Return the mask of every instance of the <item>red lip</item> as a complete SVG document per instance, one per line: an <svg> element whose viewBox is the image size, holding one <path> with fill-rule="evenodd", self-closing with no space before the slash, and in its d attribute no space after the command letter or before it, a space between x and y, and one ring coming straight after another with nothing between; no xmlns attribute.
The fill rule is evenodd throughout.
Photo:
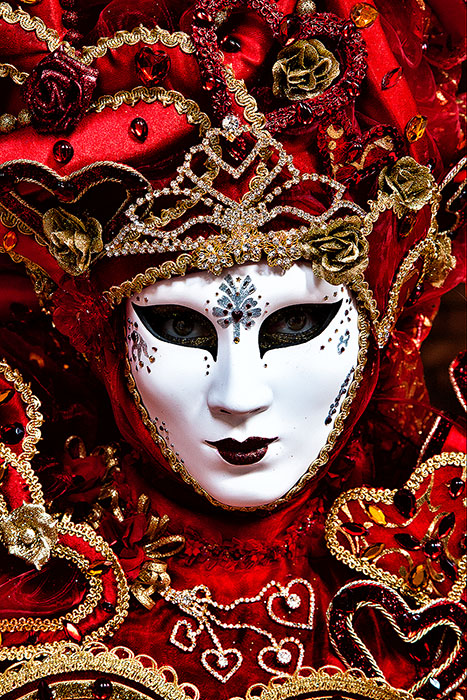
<svg viewBox="0 0 467 700"><path fill-rule="evenodd" d="M231 438L215 441L206 441L206 443L216 448L223 459L231 464L240 465L246 465L255 463L259 461L266 455L269 445L278 439L277 437L271 439L256 437L248 437L245 441L241 442Z"/></svg>

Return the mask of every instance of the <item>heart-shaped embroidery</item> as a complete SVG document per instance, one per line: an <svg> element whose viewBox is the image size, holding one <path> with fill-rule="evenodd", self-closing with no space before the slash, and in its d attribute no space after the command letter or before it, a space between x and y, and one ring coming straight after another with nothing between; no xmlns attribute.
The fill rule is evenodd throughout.
<svg viewBox="0 0 467 700"><path fill-rule="evenodd" d="M455 646L444 659L437 661L438 665L430 670L429 674L417 681L408 691L427 700L444 695L457 687L467 675L466 664L467 649L463 640L463 635L467 622L467 612L464 606L458 603L447 601L437 601L417 610L411 609L399 595L387 586L367 581L358 581L343 587L335 596L327 612L330 638L339 655L349 667L357 668L370 677L376 676L386 680L377 662L363 641L357 634L354 627L354 618L357 612L363 608L377 609L384 616L400 639L410 644L414 644L424 637L428 632L437 628L448 628L454 632L456 639Z"/></svg>
<svg viewBox="0 0 467 700"><path fill-rule="evenodd" d="M201 657L201 662L205 669L210 673L218 680L225 683L231 678L241 665L243 660L241 653L237 650L233 648L220 651L216 649L209 649L204 651ZM214 657L217 668L214 668L208 659L208 657ZM223 672L217 669L225 669ZM229 657L234 657L229 661Z"/></svg>
<svg viewBox="0 0 467 700"><path fill-rule="evenodd" d="M171 643L173 644L183 651L191 652L195 649L197 638L201 632L201 628L195 631L188 620L182 619L175 624L171 633L170 638ZM185 642L188 640L188 644Z"/></svg>
<svg viewBox="0 0 467 700"><path fill-rule="evenodd" d="M280 587L278 592L271 594L267 601L267 609L271 618L280 624L287 626L303 629L312 629L315 604L313 588L309 582L304 579L294 579L285 587ZM307 621L301 621L288 619L287 615L291 615L294 611L300 611ZM279 605L284 609L282 615Z"/></svg>
<svg viewBox="0 0 467 700"><path fill-rule="evenodd" d="M463 499L465 495L465 456L460 453L444 453L431 458L417 468L405 485L397 490L366 488L354 489L340 496L332 507L326 523L326 540L332 555L352 568L415 598L421 605L437 598L447 598L454 601L459 601L466 584L467 561L462 549L465 519Z"/></svg>
<svg viewBox="0 0 467 700"><path fill-rule="evenodd" d="M269 646L262 648L258 655L258 664L266 671L274 675L292 675L300 670L303 662L304 652L304 648L300 641L292 637L282 639L277 646ZM293 646L293 652L289 649Z"/></svg>

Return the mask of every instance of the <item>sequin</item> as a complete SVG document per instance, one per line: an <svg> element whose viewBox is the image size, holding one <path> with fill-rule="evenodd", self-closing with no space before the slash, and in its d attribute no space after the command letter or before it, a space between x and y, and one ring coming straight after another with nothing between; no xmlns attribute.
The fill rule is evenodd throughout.
<svg viewBox="0 0 467 700"><path fill-rule="evenodd" d="M427 118L421 115L416 115L410 119L405 128L405 135L408 142L412 143L422 138L426 130Z"/></svg>
<svg viewBox="0 0 467 700"><path fill-rule="evenodd" d="M6 252L8 252L14 249L17 243L17 236L15 232L10 230L11 231L6 232L2 240L2 244Z"/></svg>
<svg viewBox="0 0 467 700"><path fill-rule="evenodd" d="M59 140L54 144L53 149L53 155L56 161L61 164L66 164L70 162L74 154L74 150L72 145L68 141L64 140Z"/></svg>
<svg viewBox="0 0 467 700"><path fill-rule="evenodd" d="M139 142L143 143L147 139L148 133L148 126L146 120L140 117L137 117L131 121L130 128L130 132Z"/></svg>
<svg viewBox="0 0 467 700"><path fill-rule="evenodd" d="M151 87L158 85L167 75L170 69L171 60L166 52L162 50L154 50L146 45L137 52L134 59L138 76L146 86Z"/></svg>
<svg viewBox="0 0 467 700"><path fill-rule="evenodd" d="M370 4L364 3L357 3L351 10L350 16L354 24L359 28L367 28L373 25L379 14L378 10Z"/></svg>

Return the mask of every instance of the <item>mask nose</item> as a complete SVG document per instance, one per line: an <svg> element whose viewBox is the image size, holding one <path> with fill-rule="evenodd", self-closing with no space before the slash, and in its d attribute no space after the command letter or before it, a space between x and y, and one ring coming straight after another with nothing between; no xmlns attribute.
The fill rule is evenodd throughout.
<svg viewBox="0 0 467 700"><path fill-rule="evenodd" d="M273 397L272 390L268 383L258 349L252 347L242 339L238 345L229 348L218 356L211 386L207 398L208 405L212 414L219 417L245 418L266 411L271 405Z"/></svg>

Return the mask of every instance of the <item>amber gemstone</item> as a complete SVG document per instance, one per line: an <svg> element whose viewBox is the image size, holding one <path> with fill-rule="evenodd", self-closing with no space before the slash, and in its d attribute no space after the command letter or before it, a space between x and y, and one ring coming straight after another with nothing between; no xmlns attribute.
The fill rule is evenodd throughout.
<svg viewBox="0 0 467 700"><path fill-rule="evenodd" d="M387 90L393 88L397 84L401 78L403 74L402 68L398 67L393 69L385 74L382 79L381 84L381 90Z"/></svg>
<svg viewBox="0 0 467 700"><path fill-rule="evenodd" d="M371 560L379 556L384 550L386 546L382 543L378 543L369 546L365 549L361 556L364 559Z"/></svg>
<svg viewBox="0 0 467 700"><path fill-rule="evenodd" d="M66 164L70 162L74 154L74 150L72 146L68 141L64 140L59 140L54 144L53 149L53 154L56 161L61 164Z"/></svg>
<svg viewBox="0 0 467 700"><path fill-rule="evenodd" d="M450 496L454 499L461 495L462 491L463 491L465 486L465 482L459 477L454 477L451 481L449 485L449 492Z"/></svg>
<svg viewBox="0 0 467 700"><path fill-rule="evenodd" d="M379 525L385 526L387 523L386 517L382 510L378 507L374 505L370 505L365 508L370 518L374 522Z"/></svg>
<svg viewBox="0 0 467 700"><path fill-rule="evenodd" d="M106 561L97 562L92 565L88 570L88 574L92 576L98 576L108 572L111 567L111 563Z"/></svg>
<svg viewBox="0 0 467 700"><path fill-rule="evenodd" d="M17 243L17 236L15 232L10 230L3 236L2 244L6 252L8 252L14 249Z"/></svg>
<svg viewBox="0 0 467 700"><path fill-rule="evenodd" d="M0 427L0 440L5 443L9 445L16 445L23 439L25 432L24 426L17 422L12 424L8 424L4 426Z"/></svg>
<svg viewBox="0 0 467 700"><path fill-rule="evenodd" d="M424 553L432 560L437 560L443 551L443 547L442 543L438 540L434 539L430 539L424 544L423 549Z"/></svg>
<svg viewBox="0 0 467 700"><path fill-rule="evenodd" d="M162 50L154 50L146 45L137 52L134 59L137 73L144 85L151 87L155 86L161 82L167 75L169 71L171 62L170 58L166 52Z"/></svg>
<svg viewBox="0 0 467 700"><path fill-rule="evenodd" d="M143 143L147 139L148 133L148 126L146 121L142 117L137 117L131 121L130 128L130 132L139 142Z"/></svg>
<svg viewBox="0 0 467 700"><path fill-rule="evenodd" d="M399 533L394 535L394 539L395 539L397 543L405 549L410 551L414 551L420 549L421 545L418 539L408 533Z"/></svg>
<svg viewBox="0 0 467 700"><path fill-rule="evenodd" d="M439 523L438 528L438 534L440 538L446 537L452 530L455 524L455 513L449 513L442 518Z"/></svg>
<svg viewBox="0 0 467 700"><path fill-rule="evenodd" d="M238 53L241 49L241 45L239 40L232 36L228 35L221 40L220 45L221 49L226 53Z"/></svg>
<svg viewBox="0 0 467 700"><path fill-rule="evenodd" d="M425 588L428 582L429 578L428 574L423 564L419 564L410 571L408 577L408 582L412 588L417 589Z"/></svg>
<svg viewBox="0 0 467 700"><path fill-rule="evenodd" d="M405 128L405 135L408 142L412 143L422 138L426 130L427 118L421 115L416 115L410 119Z"/></svg>
<svg viewBox="0 0 467 700"><path fill-rule="evenodd" d="M79 631L77 627L73 624L69 622L65 622L67 623L64 623L64 627L65 631L69 638L73 640L73 641L80 642L82 638L82 634Z"/></svg>
<svg viewBox="0 0 467 700"><path fill-rule="evenodd" d="M348 522L341 526L343 530L349 534L356 536L360 535L364 535L368 534L368 530L362 525L356 523Z"/></svg>
<svg viewBox="0 0 467 700"><path fill-rule="evenodd" d="M379 14L377 9L371 5L366 3L357 3L351 10L350 16L354 24L359 28L366 28L371 26L376 20Z"/></svg>
<svg viewBox="0 0 467 700"><path fill-rule="evenodd" d="M394 505L400 514L406 519L410 518L414 516L416 512L416 502L414 494L408 489L401 488L394 493L393 501Z"/></svg>
<svg viewBox="0 0 467 700"><path fill-rule="evenodd" d="M53 700L54 696L53 692L47 682L43 679L39 680L37 695L38 700Z"/></svg>
<svg viewBox="0 0 467 700"><path fill-rule="evenodd" d="M94 682L92 688L93 697L99 700L107 700L111 697L113 689L111 681L105 677L98 677Z"/></svg>

